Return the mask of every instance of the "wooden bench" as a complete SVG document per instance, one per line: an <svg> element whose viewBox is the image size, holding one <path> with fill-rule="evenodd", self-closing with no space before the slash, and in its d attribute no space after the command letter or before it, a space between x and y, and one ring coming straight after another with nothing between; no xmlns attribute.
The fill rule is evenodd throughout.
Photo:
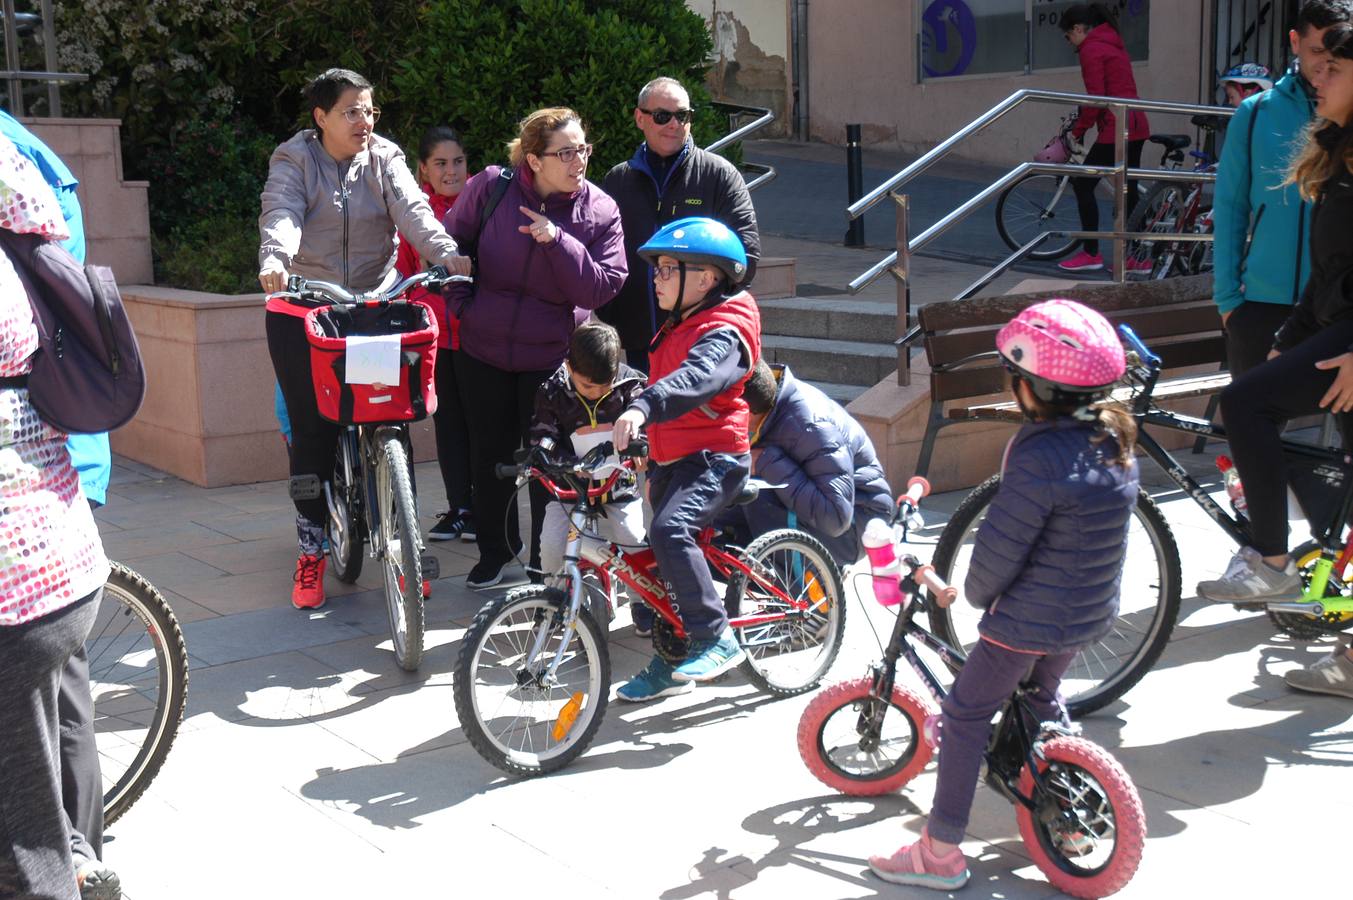
<svg viewBox="0 0 1353 900"><path fill-rule="evenodd" d="M1008 376L994 348L996 333L1017 313L1036 301L1061 297L1074 299L1102 312L1115 326L1126 322L1162 360L1164 373L1152 396L1161 401L1213 395L1230 383L1228 371L1170 376L1168 371L1210 365L1224 367L1226 353L1219 315L1212 299L1212 278L1210 274L1158 281L1081 286L1074 289L934 303L919 308L917 338L922 340L929 366L931 409L917 465L918 474L927 474L939 430L957 423L995 419L1020 422L1023 418L1008 394Z"/></svg>

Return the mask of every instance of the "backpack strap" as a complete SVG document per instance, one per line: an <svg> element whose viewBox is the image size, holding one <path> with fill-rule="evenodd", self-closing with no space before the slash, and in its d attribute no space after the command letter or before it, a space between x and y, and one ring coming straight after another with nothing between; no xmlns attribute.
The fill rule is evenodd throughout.
<svg viewBox="0 0 1353 900"><path fill-rule="evenodd" d="M473 261L476 272L478 268L477 260L479 240L490 218L503 198L515 175L515 170L510 167L503 167L489 191L481 211L476 232L472 240L468 242L468 246L464 248Z"/></svg>

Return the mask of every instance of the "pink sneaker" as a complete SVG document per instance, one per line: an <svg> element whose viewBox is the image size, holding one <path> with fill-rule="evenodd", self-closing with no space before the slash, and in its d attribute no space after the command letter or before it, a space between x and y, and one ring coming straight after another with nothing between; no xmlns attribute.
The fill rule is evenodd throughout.
<svg viewBox="0 0 1353 900"><path fill-rule="evenodd" d="M1139 257L1131 256L1126 260L1125 267L1126 271L1133 273L1150 273L1154 267L1154 261L1148 257Z"/></svg>
<svg viewBox="0 0 1353 900"><path fill-rule="evenodd" d="M1071 258L1059 264L1058 268L1063 271L1071 272L1092 271L1102 270L1104 266L1102 254L1091 255L1083 250Z"/></svg>
<svg viewBox="0 0 1353 900"><path fill-rule="evenodd" d="M869 868L880 878L894 884L917 886L939 890L955 890L966 884L970 876L962 850L956 849L942 857L936 855L932 852L928 836L923 833L922 837L914 843L902 847L889 857L873 856L868 859Z"/></svg>

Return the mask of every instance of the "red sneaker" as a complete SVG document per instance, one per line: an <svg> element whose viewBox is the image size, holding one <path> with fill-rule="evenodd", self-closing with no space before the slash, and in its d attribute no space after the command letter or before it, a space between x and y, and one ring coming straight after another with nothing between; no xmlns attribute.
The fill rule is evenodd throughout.
<svg viewBox="0 0 1353 900"><path fill-rule="evenodd" d="M322 607L326 600L322 583L326 564L325 558L321 555L301 555L297 562L292 599L293 606L298 609L316 609Z"/></svg>

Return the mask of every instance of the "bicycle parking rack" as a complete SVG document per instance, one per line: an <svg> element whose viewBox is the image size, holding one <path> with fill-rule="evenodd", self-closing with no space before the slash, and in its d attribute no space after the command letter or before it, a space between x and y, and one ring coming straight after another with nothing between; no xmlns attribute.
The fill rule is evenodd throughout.
<svg viewBox="0 0 1353 900"><path fill-rule="evenodd" d="M1128 168L1126 161L1128 111L1135 110L1173 115L1214 115L1228 119L1235 111L1228 108L1175 102L1111 97L1025 88L1015 92L850 205L846 210L847 220L854 221L887 197L894 199L896 217L896 250L850 282L849 291L854 295L889 271L896 279L899 334L895 343L898 350L898 385L910 385L910 345L920 335L911 310L911 256L1028 174L1108 177L1113 185L1114 221L1111 232L1051 231L1042 234L1022 246L953 299L971 298L1049 237L1097 238L1114 242L1113 280L1122 283L1125 279L1126 242L1155 239L1160 236L1126 231L1126 205L1128 182L1140 179L1185 182L1215 181L1215 173L1178 170ZM1024 162L918 235L911 238L909 196L900 189L957 148L964 141L983 130L1026 102L1109 108L1116 115L1115 162L1110 166L1096 166ZM1211 234L1171 234L1171 241L1211 241Z"/></svg>

